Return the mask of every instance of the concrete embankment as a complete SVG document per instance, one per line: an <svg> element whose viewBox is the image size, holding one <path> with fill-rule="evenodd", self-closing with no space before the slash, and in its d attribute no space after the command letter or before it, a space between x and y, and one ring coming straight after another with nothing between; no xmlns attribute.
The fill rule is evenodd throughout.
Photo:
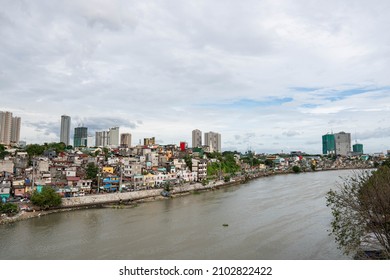
<svg viewBox="0 0 390 280"><path fill-rule="evenodd" d="M151 198L161 197L161 193L162 189L149 189L151 190L146 190L130 192L100 194L77 197L63 198L62 201L62 208L69 208L85 206L94 205L125 202L123 203L143 200ZM187 184L178 187L174 187L171 193L173 196L196 191L208 190L213 188L236 184L241 182L233 182L225 183L219 182L221 183L211 184L204 186L199 183L191 184Z"/></svg>
<svg viewBox="0 0 390 280"><path fill-rule="evenodd" d="M9 217L5 216L0 218L0 224L5 224L45 215L55 213L72 210L83 209L114 203L128 203L140 201L145 201L162 198L161 193L162 189L151 189L149 190L119 193L108 193L92 195L77 197L63 198L61 207L56 209L28 212L23 211L14 216ZM187 193L210 190L216 188L240 184L242 181L235 181L227 183L221 181L214 184L210 184L205 186L199 183L193 184L187 184L174 188L171 192L172 196L182 195Z"/></svg>

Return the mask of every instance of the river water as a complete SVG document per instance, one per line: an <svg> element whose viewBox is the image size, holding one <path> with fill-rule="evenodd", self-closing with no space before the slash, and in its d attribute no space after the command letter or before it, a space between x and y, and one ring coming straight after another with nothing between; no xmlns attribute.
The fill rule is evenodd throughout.
<svg viewBox="0 0 390 280"><path fill-rule="evenodd" d="M351 171L344 170L275 176L257 179L246 184L198 194L140 204L136 208L116 209L107 208L73 211L48 215L7 225L0 225L0 259L16 260L21 259L72 259L76 260L87 259L139 259L180 259L184 260L211 259L232 259L306 260L317 259L330 260L346 258L337 248L333 237L329 235L331 216L330 209L326 207L325 194L343 177L351 175Z"/></svg>

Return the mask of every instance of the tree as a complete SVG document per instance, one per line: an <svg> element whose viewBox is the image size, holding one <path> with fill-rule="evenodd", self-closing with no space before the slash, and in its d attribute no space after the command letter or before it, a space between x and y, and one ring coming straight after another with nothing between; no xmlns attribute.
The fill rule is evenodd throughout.
<svg viewBox="0 0 390 280"><path fill-rule="evenodd" d="M46 148L45 147L38 144L30 144L32 145L27 145L25 149L29 156L31 158L35 156L38 156L43 154Z"/></svg>
<svg viewBox="0 0 390 280"><path fill-rule="evenodd" d="M243 162L248 164L252 167L260 165L261 161L256 157L255 158L255 154L251 151L247 151L243 157L241 157L241 158Z"/></svg>
<svg viewBox="0 0 390 280"><path fill-rule="evenodd" d="M99 168L92 162L91 162L87 164L86 173L86 178L89 179L96 180L98 172L99 172Z"/></svg>
<svg viewBox="0 0 390 280"><path fill-rule="evenodd" d="M6 150L4 145L0 144L0 159L4 159L5 156L9 154Z"/></svg>
<svg viewBox="0 0 390 280"><path fill-rule="evenodd" d="M48 149L55 150L57 154L61 152L64 152L66 148L66 144L62 142L57 143L55 142L51 143L48 143L50 144L45 143L45 150L50 150Z"/></svg>
<svg viewBox="0 0 390 280"><path fill-rule="evenodd" d="M300 173L301 172L301 168L298 166L296 165L292 167L293 172L296 173Z"/></svg>
<svg viewBox="0 0 390 280"><path fill-rule="evenodd" d="M339 186L338 190L330 190L326 195L327 206L331 208L333 219L331 223L331 233L334 237L338 246L345 254L360 257L366 256L365 251L376 251L380 253L380 258L390 259L390 168L386 166L382 166L376 171L363 171L345 179Z"/></svg>
<svg viewBox="0 0 390 280"><path fill-rule="evenodd" d="M3 203L0 198L0 213L10 214L14 214L18 212L18 206L16 204L7 202L8 203Z"/></svg>
<svg viewBox="0 0 390 280"><path fill-rule="evenodd" d="M190 171L192 171L192 157L190 155L186 154L184 157L184 160L186 164Z"/></svg>
<svg viewBox="0 0 390 280"><path fill-rule="evenodd" d="M267 165L269 167L273 167L274 165L274 164L273 160L269 159L266 159L264 163L266 164L264 165Z"/></svg>
<svg viewBox="0 0 390 280"><path fill-rule="evenodd" d="M35 205L45 209L47 209L51 207L55 207L61 205L62 201L60 195L56 193L54 189L48 186L44 186L41 191L42 192L38 192L36 189L33 193L31 197L31 202Z"/></svg>

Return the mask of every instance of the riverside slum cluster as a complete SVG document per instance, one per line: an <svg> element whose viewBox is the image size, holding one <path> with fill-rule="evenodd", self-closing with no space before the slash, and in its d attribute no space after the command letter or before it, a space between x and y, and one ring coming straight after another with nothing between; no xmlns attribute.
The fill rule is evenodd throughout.
<svg viewBox="0 0 390 280"><path fill-rule="evenodd" d="M210 164L220 162L206 148L182 149L176 145L160 145L144 146L140 145L132 148L118 148L114 149L102 148L95 148L75 149L57 153L52 150L46 150L43 156L30 157L27 152L19 150L10 150L7 156L0 160L0 198L3 202L30 196L34 190L40 191L43 186L51 186L63 197L83 196L90 194L113 192L135 191L156 188L162 188L167 181L173 185L184 183L202 182L218 178L241 176L245 174L256 177L266 174L292 172L294 166L298 166L300 171L310 171L349 168L368 168L373 167L375 162L384 159L384 155L378 155L374 158L370 156L340 157L314 156L296 152L286 155L250 154L253 161L244 160L248 155L235 152L234 157L236 163L240 170L234 174L224 174L222 167L218 175L213 177L207 172L207 168ZM95 175L91 177L90 169L95 169Z"/></svg>

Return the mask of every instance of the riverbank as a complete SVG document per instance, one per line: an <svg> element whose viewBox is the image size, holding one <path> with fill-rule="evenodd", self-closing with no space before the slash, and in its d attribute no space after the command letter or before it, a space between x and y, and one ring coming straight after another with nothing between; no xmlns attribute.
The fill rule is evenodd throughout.
<svg viewBox="0 0 390 280"><path fill-rule="evenodd" d="M0 217L0 224L6 224L33 218L35 218L54 213L100 207L114 207L125 208L134 207L137 203L141 203L153 201L173 198L194 193L212 190L242 184L259 178L271 176L291 174L293 172L258 172L256 173L250 173L245 176L235 178L228 182L218 181L204 185L200 183L187 183L173 188L170 197L163 197L161 194L162 189L154 189L130 192L116 193L107 193L77 197L63 198L61 207L56 209L44 210L28 212L22 211L14 216L9 217L5 216ZM316 172L323 171L336 171L339 169L329 169L325 170L314 171ZM345 171L346 168L340 169Z"/></svg>
<svg viewBox="0 0 390 280"><path fill-rule="evenodd" d="M115 207L120 204L121 208L128 207L133 207L137 203L142 203L159 200L168 199L199 192L206 191L229 186L241 184L241 181L234 181L228 182L218 181L213 184L209 184L204 186L200 183L191 184L189 183L173 188L170 197L163 197L161 194L162 189L154 189L139 191L119 193L110 193L91 195L80 197L63 198L61 207L56 209L33 211L30 212L22 211L13 216L4 216L0 217L0 224L7 224L32 218L35 218L54 213L100 207Z"/></svg>

